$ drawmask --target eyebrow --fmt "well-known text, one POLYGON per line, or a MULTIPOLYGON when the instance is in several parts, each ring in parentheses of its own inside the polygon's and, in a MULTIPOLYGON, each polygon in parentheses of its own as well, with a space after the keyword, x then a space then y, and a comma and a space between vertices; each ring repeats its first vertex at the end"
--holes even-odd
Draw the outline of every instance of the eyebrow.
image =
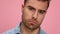
POLYGON ((42 11, 47 12, 44 10, 40 10, 42 9, 38 10, 38 11, 42 11))
POLYGON ((29 8, 36 10, 35 8, 31 6, 26 6, 29 8))
MULTIPOLYGON (((36 10, 35 8, 31 6, 26 6, 29 8, 36 10)), ((40 9, 39 8, 38 12, 41 11, 46 12, 46 10, 40 9)))

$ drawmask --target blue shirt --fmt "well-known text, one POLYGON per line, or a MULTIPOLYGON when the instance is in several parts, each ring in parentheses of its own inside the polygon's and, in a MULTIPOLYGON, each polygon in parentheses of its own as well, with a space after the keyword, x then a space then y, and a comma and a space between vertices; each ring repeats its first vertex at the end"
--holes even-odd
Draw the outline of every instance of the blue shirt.
MULTIPOLYGON (((20 34, 20 26, 18 24, 18 26, 14 28, 3 33, 4 34, 20 34)), ((40 29, 39 34, 47 34, 42 30, 40 29)))

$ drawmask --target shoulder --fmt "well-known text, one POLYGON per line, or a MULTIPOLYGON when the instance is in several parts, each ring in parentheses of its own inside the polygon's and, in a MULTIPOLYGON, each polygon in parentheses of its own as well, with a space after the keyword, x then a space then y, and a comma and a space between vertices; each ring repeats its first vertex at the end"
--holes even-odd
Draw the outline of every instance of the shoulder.
POLYGON ((20 32, 18 25, 17 27, 11 29, 3 33, 4 34, 15 34, 20 32))
POLYGON ((3 33, 4 34, 14 34, 14 29, 15 31, 14 27, 13 29, 8 30, 3 33))
POLYGON ((39 33, 41 34, 45 34, 47 33, 43 30, 41 28, 39 33))

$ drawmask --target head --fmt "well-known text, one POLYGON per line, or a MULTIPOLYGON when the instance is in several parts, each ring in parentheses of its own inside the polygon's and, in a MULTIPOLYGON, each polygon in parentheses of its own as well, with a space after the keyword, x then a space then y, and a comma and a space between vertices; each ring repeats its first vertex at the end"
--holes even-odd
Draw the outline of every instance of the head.
POLYGON ((24 5, 22 7, 22 22, 25 27, 32 30, 39 28, 42 23, 43 20, 47 12, 47 10, 49 6, 49 0, 24 0, 24 5))

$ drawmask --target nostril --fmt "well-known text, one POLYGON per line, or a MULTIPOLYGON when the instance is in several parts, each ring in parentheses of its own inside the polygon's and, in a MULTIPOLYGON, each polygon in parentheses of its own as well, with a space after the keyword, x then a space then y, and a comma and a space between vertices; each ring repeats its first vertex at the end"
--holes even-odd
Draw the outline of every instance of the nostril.
POLYGON ((32 17, 36 19, 37 18, 37 14, 36 14, 32 17))
POLYGON ((35 15, 31 18, 35 20, 37 19, 37 15, 35 15))
POLYGON ((32 19, 36 20, 37 18, 38 17, 34 17, 33 15, 32 19))
POLYGON ((33 19, 37 19, 38 15, 38 14, 37 10, 33 15, 32 19, 33 17, 33 19))

